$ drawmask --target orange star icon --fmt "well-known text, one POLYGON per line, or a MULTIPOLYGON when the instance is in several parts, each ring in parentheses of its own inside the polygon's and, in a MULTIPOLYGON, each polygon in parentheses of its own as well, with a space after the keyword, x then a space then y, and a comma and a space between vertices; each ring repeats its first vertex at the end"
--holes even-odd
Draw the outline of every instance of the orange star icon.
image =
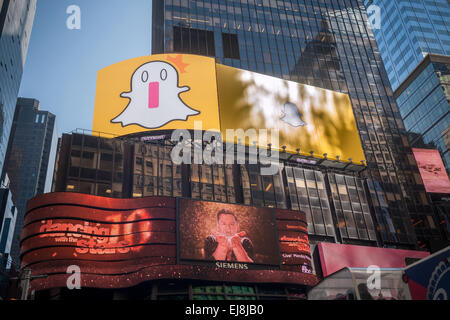
POLYGON ((167 56, 167 60, 171 62, 177 66, 181 74, 186 72, 186 68, 190 65, 186 63, 182 62, 183 56, 182 54, 179 54, 175 57, 167 56))

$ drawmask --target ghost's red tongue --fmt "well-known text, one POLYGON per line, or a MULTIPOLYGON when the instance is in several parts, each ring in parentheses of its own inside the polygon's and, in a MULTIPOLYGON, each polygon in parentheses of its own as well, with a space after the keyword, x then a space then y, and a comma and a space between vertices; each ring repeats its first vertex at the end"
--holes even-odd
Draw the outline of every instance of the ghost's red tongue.
POLYGON ((148 108, 158 108, 159 106, 159 82, 151 82, 149 85, 149 101, 148 108))

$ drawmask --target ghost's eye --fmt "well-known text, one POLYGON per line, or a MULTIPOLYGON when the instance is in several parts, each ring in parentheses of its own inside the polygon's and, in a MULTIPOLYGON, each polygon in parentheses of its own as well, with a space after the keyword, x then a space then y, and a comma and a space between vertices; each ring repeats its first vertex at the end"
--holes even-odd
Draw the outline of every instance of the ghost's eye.
POLYGON ((146 71, 144 71, 141 76, 142 83, 143 82, 147 82, 149 77, 148 72, 146 71))
POLYGON ((167 71, 166 69, 162 69, 160 74, 161 80, 166 80, 167 78, 167 71))

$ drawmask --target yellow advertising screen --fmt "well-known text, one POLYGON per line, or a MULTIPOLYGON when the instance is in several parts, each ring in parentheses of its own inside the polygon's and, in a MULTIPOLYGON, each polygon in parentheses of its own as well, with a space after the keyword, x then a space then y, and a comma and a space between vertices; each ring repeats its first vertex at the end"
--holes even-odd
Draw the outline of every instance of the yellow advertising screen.
MULTIPOLYGON (((259 134, 258 146, 265 147, 271 142, 273 148, 281 149, 285 145, 287 152, 295 153, 298 148, 302 154, 309 155, 312 150, 315 157, 322 157, 326 152, 328 159, 336 159, 338 155, 343 162, 351 158, 356 164, 365 159, 351 105, 348 95, 235 68, 217 64, 213 58, 186 54, 160 54, 126 60, 105 68, 98 72, 97 87, 93 126, 92 131, 119 136, 156 130, 196 129, 195 124, 201 123, 202 130, 221 131, 225 142, 227 129, 242 130, 255 129, 258 135, 260 129, 278 130, 279 141, 266 140, 259 134)), ((227 140, 237 142, 237 138, 227 140)), ((253 143, 249 139, 246 144, 253 143)))
POLYGON ((279 144, 271 140, 269 135, 267 141, 259 140, 259 145, 263 147, 272 142, 272 148, 280 149, 284 145, 287 152, 296 153, 296 149, 300 149, 301 154, 309 155, 312 150, 315 157, 322 157, 326 152, 328 159, 335 159, 338 155, 343 162, 350 158, 357 163, 365 159, 351 105, 348 95, 315 87, 235 68, 217 64, 217 75, 221 131, 225 140, 227 129, 273 129, 279 129, 279 144))
POLYGON ((155 130, 188 129, 194 129, 194 121, 202 121, 203 127, 219 130, 219 122, 216 77, 215 70, 215 60, 211 58, 193 55, 169 54, 161 54, 141 57, 123 61, 103 69, 98 72, 96 97, 93 124, 93 131, 121 136, 129 134, 155 130))

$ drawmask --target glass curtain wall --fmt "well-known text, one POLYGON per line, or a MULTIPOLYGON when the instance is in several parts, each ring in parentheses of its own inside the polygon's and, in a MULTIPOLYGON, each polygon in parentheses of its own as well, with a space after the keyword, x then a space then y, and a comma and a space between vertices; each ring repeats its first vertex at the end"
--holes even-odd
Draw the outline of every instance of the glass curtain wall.
POLYGON ((170 154, 172 150, 170 146, 144 144, 135 144, 134 161, 133 184, 133 197, 158 196, 172 196, 177 197, 182 196, 182 184, 181 165, 176 165, 172 162, 170 154))
POLYGON ((286 174, 291 205, 293 210, 300 210, 306 213, 308 225, 308 233, 318 235, 329 236, 334 237, 335 235, 331 213, 328 199, 328 195, 325 186, 324 175, 319 171, 305 169, 294 167, 286 167, 286 174))
POLYGON ((122 192, 123 180, 123 162, 124 158, 123 151, 123 142, 116 140, 104 139, 91 136, 77 134, 73 134, 71 141, 71 150, 69 164, 68 177, 65 191, 99 195, 99 196, 119 198, 123 196, 122 192))
POLYGON ((331 173, 329 173, 328 177, 339 230, 343 238, 352 239, 371 240, 376 241, 376 234, 365 192, 363 184, 363 180, 354 177, 331 173))
MULTIPOLYGON (((423 204, 418 193, 424 191, 424 186, 413 178, 418 172, 417 165, 407 160, 412 154, 405 130, 373 32, 371 28, 363 2, 357 0, 277 1, 254 0, 224 1, 200 0, 196 1, 178 0, 166 0, 161 14, 164 18, 164 32, 153 35, 155 39, 154 53, 175 52, 174 28, 181 27, 192 29, 194 35, 199 29, 214 32, 215 56, 219 63, 349 94, 368 165, 367 176, 380 184, 375 193, 386 198, 386 207, 376 209, 384 210, 394 225, 393 229, 384 224, 386 220, 377 221, 386 243, 415 245, 417 240, 410 219, 415 219, 420 215, 433 216, 430 206, 423 204), (239 54, 231 57, 229 46, 237 46, 239 54)), ((193 47, 184 52, 196 52, 193 47)))

